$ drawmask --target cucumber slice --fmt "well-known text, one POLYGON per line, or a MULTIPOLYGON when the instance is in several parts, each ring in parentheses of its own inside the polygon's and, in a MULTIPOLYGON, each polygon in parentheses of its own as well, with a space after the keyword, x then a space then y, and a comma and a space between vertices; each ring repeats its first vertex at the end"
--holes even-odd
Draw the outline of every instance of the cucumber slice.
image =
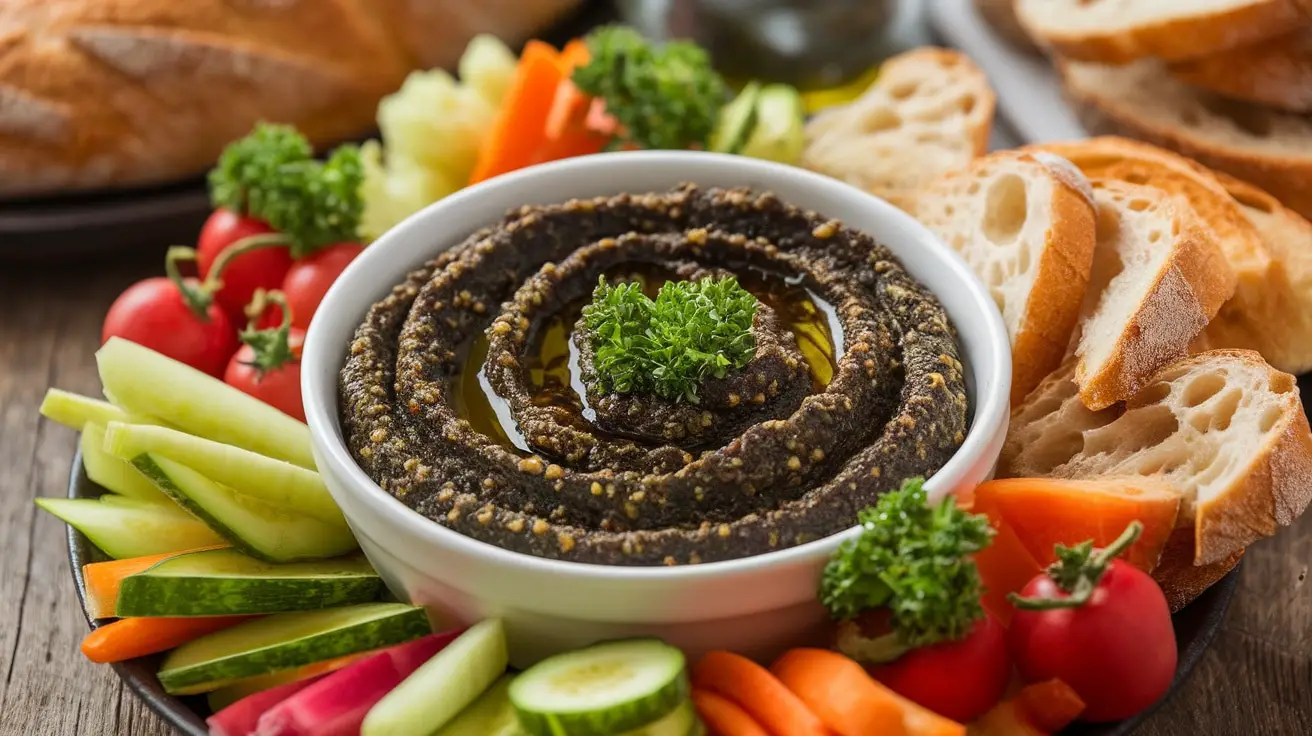
POLYGON ((501 678, 472 704, 461 712, 455 719, 436 732, 435 736, 522 736, 515 710, 509 699, 509 687, 514 678, 510 675, 506 675, 501 678))
POLYGON ((163 561, 142 572, 124 578, 121 584, 115 612, 117 616, 207 616, 286 612, 319 609, 372 601, 379 593, 382 581, 362 555, 333 560, 270 565, 230 549, 217 549, 181 555, 163 561))
POLYGON ((165 660, 158 674, 162 686, 171 694, 191 694, 208 692, 242 679, 299 667, 319 661, 398 644, 433 632, 423 608, 396 603, 367 603, 353 606, 316 611, 278 614, 245 622, 186 643, 174 650, 165 660))
POLYGON ((125 498, 118 503, 108 504, 94 499, 71 499, 37 498, 36 505, 64 521, 86 536, 109 557, 121 559, 180 551, 224 544, 223 539, 202 522, 173 505, 153 504, 125 498))
POLYGON ((804 126, 805 120, 803 102, 799 92, 791 86, 782 84, 770 84, 762 88, 756 104, 757 112, 755 128, 740 151, 741 155, 795 165, 800 160, 805 142, 804 126))
POLYGON ((554 736, 565 733, 575 736, 606 736, 636 729, 660 720, 689 698, 689 686, 682 652, 655 639, 637 639, 604 643, 552 657, 530 668, 517 678, 509 692, 522 725, 531 736, 554 736))
POLYGON ((738 154, 747 143, 757 125, 758 111, 758 101, 762 87, 757 81, 750 81, 734 99, 722 108, 716 127, 709 140, 709 150, 717 152, 738 154))
POLYGON ((130 414, 109 402, 57 389, 52 388, 47 391, 39 410, 45 417, 76 430, 82 430, 87 423, 93 422, 102 426, 111 421, 150 424, 158 424, 158 421, 148 417, 130 414))
POLYGON ((621 736, 693 736, 700 733, 704 728, 696 714, 694 706, 690 700, 686 700, 668 714, 657 721, 634 730, 625 733, 621 736))
POLYGON ((89 479, 112 493, 155 503, 172 504, 169 498, 150 480, 129 463, 104 451, 105 427, 92 421, 83 425, 80 443, 83 466, 89 479))
POLYGON ((503 625, 498 619, 488 619, 474 625, 403 681, 372 708, 361 725, 361 736, 406 736, 417 732, 416 725, 423 724, 421 731, 427 733, 444 726, 470 705, 494 682, 505 673, 509 661, 503 625))
POLYGON ((112 396, 114 403, 129 412, 156 417, 187 432, 311 469, 315 468, 310 448, 309 430, 305 424, 211 376, 142 346, 119 338, 111 338, 96 354, 100 376, 107 396, 112 396))
POLYGON ((232 446, 166 428, 111 422, 106 428, 105 449, 115 456, 131 462, 142 454, 149 453, 185 465, 217 483, 230 487, 238 492, 290 511, 296 511, 334 525, 345 525, 344 517, 316 472, 232 446))
POLYGON ((289 562, 329 558, 348 553, 359 547, 346 522, 327 523, 240 493, 214 482, 192 469, 152 453, 145 453, 133 459, 133 465, 178 504, 202 520, 241 551, 266 562, 289 562))

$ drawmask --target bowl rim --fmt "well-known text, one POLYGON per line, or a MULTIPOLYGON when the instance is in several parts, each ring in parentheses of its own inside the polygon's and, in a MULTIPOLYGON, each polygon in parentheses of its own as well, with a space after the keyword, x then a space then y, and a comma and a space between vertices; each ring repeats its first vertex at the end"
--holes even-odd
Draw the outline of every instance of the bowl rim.
MULTIPOLYGON (((794 166, 734 155, 696 151, 626 151, 589 155, 531 166, 470 186, 431 204, 396 225, 368 247, 342 273, 323 298, 305 338, 302 361, 308 366, 333 365, 331 373, 315 369, 302 371, 302 393, 313 449, 322 474, 337 481, 342 492, 355 496, 385 524, 401 534, 484 561, 515 566, 530 573, 597 581, 690 581, 798 564, 811 564, 860 532, 858 526, 800 545, 757 555, 694 565, 658 566, 622 566, 551 559, 514 551, 463 535, 422 516, 382 489, 357 464, 347 448, 338 418, 337 378, 348 344, 332 345, 322 325, 330 319, 342 319, 351 292, 361 291, 356 281, 416 237, 415 232, 441 220, 443 214, 495 196, 499 190, 522 188, 527 182, 587 175, 603 178, 614 170, 657 162, 732 169, 746 181, 778 181, 786 177, 810 189, 828 190, 827 196, 859 202, 878 218, 892 218, 897 228, 913 235, 916 247, 924 247, 968 294, 976 312, 970 319, 975 328, 984 330, 981 355, 973 355, 967 365, 967 377, 974 383, 973 416, 962 445, 925 485, 932 488, 938 477, 963 474, 1001 442, 996 435, 1005 430, 1010 412, 1011 349, 1008 333, 995 302, 961 257, 910 215, 886 201, 838 179, 794 166), (991 390, 985 391, 974 377, 992 375, 991 390)), ((415 269, 445 249, 435 246, 406 268, 415 269)), ((371 284, 373 297, 366 310, 395 284, 371 284)), ((560 201, 547 186, 537 191, 549 192, 533 205, 560 201)), ((469 235, 461 232, 448 241, 451 248, 469 235)), ((359 325, 365 314, 349 314, 350 325, 359 325)), ((440 244, 448 240, 430 233, 424 237, 440 244)), ((958 324, 961 316, 949 315, 958 324)))

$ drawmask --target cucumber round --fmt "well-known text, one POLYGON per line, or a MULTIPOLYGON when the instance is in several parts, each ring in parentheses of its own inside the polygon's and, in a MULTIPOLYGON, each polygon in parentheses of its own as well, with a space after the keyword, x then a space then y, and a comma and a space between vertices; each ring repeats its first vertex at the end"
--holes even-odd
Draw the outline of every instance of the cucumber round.
POLYGON ((655 723, 680 706, 689 696, 685 657, 679 650, 655 639, 635 639, 604 643, 549 658, 526 670, 511 684, 510 697, 523 728, 531 736, 608 736, 633 730, 655 723))

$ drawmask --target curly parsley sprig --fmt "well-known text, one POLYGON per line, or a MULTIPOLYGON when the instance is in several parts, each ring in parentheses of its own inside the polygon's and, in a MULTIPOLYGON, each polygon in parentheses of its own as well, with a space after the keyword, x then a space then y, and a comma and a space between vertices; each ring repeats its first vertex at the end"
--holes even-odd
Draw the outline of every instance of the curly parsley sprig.
POLYGON ((744 367, 755 354, 755 337, 752 331, 758 301, 732 278, 665 282, 654 301, 646 296, 638 283, 608 284, 602 277, 584 314, 594 353, 594 365, 605 389, 619 393, 653 393, 662 397, 696 403, 699 385, 709 377, 723 378, 730 370, 744 367))
POLYGON ((969 514, 950 501, 929 507, 921 478, 905 480, 900 489, 883 494, 875 505, 859 513, 862 535, 841 545, 824 569, 821 586, 821 600, 835 619, 848 620, 869 609, 886 608, 892 612, 891 624, 899 645, 909 649, 964 637, 984 614, 980 601, 984 588, 977 568, 970 556, 988 546, 993 533, 986 516, 969 514))

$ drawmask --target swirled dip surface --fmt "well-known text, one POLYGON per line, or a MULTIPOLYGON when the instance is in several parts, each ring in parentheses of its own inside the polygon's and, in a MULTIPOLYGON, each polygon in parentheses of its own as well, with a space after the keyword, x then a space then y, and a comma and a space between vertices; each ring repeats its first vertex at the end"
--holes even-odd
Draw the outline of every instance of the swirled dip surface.
POLYGON ((629 565, 685 564, 745 557, 810 541, 849 528, 860 510, 908 476, 930 477, 965 439, 968 408, 958 344, 942 306, 878 242, 821 215, 791 207, 771 194, 684 186, 668 193, 632 195, 521 208, 410 274, 370 311, 351 344, 340 382, 343 428, 356 461, 383 489, 435 522, 482 541, 524 553, 590 563, 629 565), (703 383, 697 404, 640 394, 607 394, 595 373, 590 345, 576 333, 573 342, 574 401, 544 395, 537 365, 546 332, 578 318, 568 310, 590 294, 600 278, 632 268, 658 269, 678 279, 761 274, 802 287, 833 310, 833 365, 819 370, 770 301, 762 298, 752 326, 756 353, 744 367, 703 383), (476 429, 460 396, 475 379, 496 399, 508 424, 504 433, 476 429))

